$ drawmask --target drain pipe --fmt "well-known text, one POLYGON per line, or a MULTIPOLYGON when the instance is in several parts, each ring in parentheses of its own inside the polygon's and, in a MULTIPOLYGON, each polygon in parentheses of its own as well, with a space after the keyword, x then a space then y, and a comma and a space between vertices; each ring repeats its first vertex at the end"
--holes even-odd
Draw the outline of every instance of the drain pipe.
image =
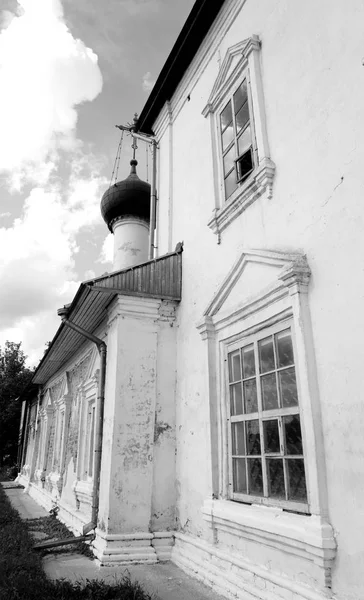
POLYGON ((94 462, 94 473, 92 495, 92 504, 91 521, 83 527, 83 534, 85 535, 95 528, 96 530, 99 505, 99 495, 100 483, 103 428, 105 393, 105 384, 107 347, 105 342, 76 324, 68 320, 67 316, 69 308, 65 307, 57 311, 64 324, 96 344, 100 355, 100 376, 98 388, 98 395, 96 409, 96 422, 95 439, 94 462))

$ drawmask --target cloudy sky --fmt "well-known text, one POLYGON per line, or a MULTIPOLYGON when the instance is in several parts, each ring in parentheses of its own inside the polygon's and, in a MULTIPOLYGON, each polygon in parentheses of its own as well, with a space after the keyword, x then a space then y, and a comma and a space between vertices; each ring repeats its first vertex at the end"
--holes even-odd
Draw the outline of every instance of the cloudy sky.
MULTIPOLYGON (((43 353, 46 342, 52 339, 59 325, 56 309, 71 301, 80 281, 111 270, 109 238, 99 210, 100 199, 110 181, 120 135, 114 124, 131 122, 134 112, 140 112, 151 88, 193 4, 193 0, 109 0, 0 0, 0 339, 1 347, 6 340, 21 341, 31 364, 37 364, 43 353)), ((119 178, 128 175, 128 162, 131 158, 130 139, 124 139, 119 178)), ((144 148, 139 148, 140 176, 146 178, 146 157, 144 148)))

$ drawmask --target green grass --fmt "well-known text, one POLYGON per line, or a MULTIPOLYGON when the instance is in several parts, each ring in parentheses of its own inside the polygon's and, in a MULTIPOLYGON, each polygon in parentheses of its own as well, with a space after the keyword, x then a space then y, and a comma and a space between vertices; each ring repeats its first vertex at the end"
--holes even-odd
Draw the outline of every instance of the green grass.
MULTIPOLYGON (((33 550, 34 541, 26 526, 8 500, 1 485, 0 486, 0 600, 121 600, 152 600, 150 595, 144 592, 138 584, 125 577, 110 585, 98 580, 72 583, 66 580, 52 581, 48 580, 42 568, 42 558, 40 554, 33 550)), ((61 524, 47 523, 48 531, 52 536, 57 529, 57 535, 62 535, 61 524)), ((32 529, 32 521, 29 528, 32 529)))

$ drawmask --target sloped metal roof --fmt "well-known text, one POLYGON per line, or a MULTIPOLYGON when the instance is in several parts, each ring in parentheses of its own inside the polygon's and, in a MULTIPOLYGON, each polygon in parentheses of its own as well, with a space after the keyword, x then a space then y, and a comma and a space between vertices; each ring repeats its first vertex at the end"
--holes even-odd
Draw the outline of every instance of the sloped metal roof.
MULTIPOLYGON (((167 254, 139 265, 84 282, 80 286, 69 308, 67 318, 89 332, 93 333, 106 317, 106 309, 118 294, 156 298, 179 301, 181 300, 182 279, 182 255, 180 251, 167 254)), ((69 360, 85 342, 85 337, 61 323, 47 351, 36 370, 32 380, 32 384, 43 384, 56 374, 59 369, 69 360)))

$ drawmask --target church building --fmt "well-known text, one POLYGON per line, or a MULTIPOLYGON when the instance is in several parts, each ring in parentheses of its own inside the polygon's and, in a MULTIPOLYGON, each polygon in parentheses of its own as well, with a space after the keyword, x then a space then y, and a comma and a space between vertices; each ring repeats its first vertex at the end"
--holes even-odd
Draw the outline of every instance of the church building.
POLYGON ((78 535, 93 534, 93 553, 102 566, 172 561, 226 597, 243 600, 361 600, 364 596, 363 478, 364 474, 364 403, 361 396, 364 271, 363 143, 364 53, 363 34, 364 4, 307 0, 197 0, 141 112, 129 130, 135 140, 144 140, 153 150, 153 175, 150 184, 139 179, 137 161, 132 157, 130 176, 107 189, 101 200, 101 215, 114 237, 113 272, 82 283, 71 303, 59 309, 60 326, 23 396, 19 481, 37 502, 51 510, 78 535))

